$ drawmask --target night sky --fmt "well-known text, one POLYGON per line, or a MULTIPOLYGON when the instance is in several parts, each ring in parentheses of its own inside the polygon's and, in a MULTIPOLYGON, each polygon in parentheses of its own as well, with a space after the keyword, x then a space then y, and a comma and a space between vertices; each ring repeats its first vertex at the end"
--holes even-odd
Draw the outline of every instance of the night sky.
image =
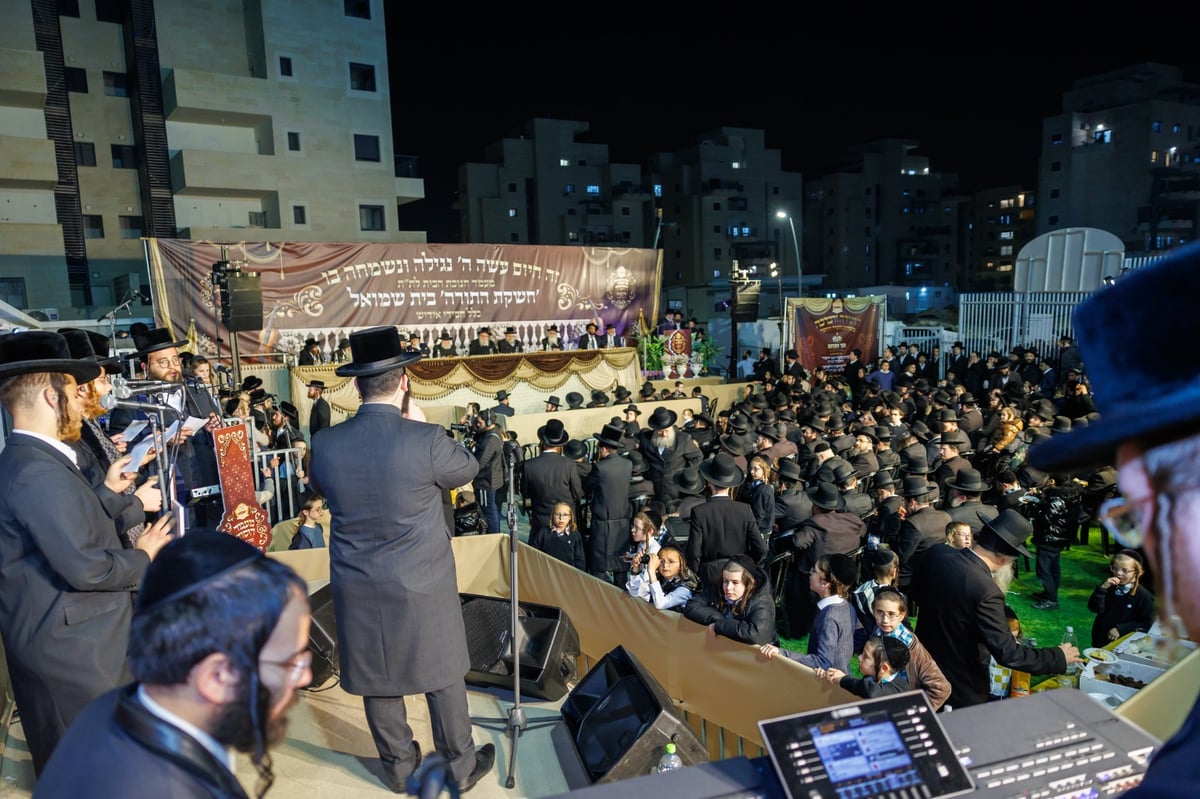
MULTIPOLYGON (((964 191, 1015 183, 1035 187, 1042 118, 1061 112, 1061 95, 1075 80, 1150 60, 1183 68, 1186 80, 1200 81, 1196 44, 1177 35, 1173 47, 1162 30, 1153 39, 1098 45, 1097 38, 1114 38, 1114 32, 1069 36, 1050 45, 1007 39, 1000 45, 978 44, 955 34, 949 45, 901 36, 896 44, 836 50, 817 34, 758 54, 734 52, 722 46, 695 45, 693 34, 656 29, 648 32, 676 49, 639 54, 630 41, 598 42, 597 27, 545 39, 509 41, 498 30, 491 39, 470 31, 452 44, 436 38, 417 41, 388 19, 395 153, 418 157, 418 176, 425 180, 426 199, 401 207, 401 229, 425 229, 432 243, 458 240, 457 215, 451 210, 459 163, 483 160, 484 149, 537 116, 589 122, 590 130, 582 140, 608 144, 612 162, 639 164, 648 153, 691 147, 702 132, 725 126, 763 129, 768 147, 781 150, 784 169, 812 178, 834 169, 853 146, 886 136, 918 140, 934 170, 959 173, 964 191)), ((777 32, 758 29, 757 38, 777 32)))

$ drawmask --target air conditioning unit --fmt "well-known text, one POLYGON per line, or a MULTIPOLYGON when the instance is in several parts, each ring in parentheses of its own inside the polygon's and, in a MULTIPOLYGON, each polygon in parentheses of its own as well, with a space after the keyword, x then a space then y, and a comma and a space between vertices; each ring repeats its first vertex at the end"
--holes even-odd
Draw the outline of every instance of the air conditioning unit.
POLYGON ((60 317, 58 308, 42 308, 40 309, 32 309, 27 312, 30 317, 42 322, 59 321, 60 317))

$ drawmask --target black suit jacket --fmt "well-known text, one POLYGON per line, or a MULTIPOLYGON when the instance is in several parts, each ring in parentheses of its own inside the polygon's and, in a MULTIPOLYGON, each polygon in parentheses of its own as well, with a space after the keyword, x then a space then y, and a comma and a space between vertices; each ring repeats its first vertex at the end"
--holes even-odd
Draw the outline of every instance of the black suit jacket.
POLYGON ((899 560, 899 576, 898 585, 905 590, 912 580, 915 561, 919 560, 929 548, 938 543, 944 542, 946 537, 945 529, 951 518, 946 512, 927 506, 908 516, 901 525, 899 536, 899 545, 897 553, 899 560))
MULTIPOLYGON (((558 502, 566 502, 574 509, 583 493, 579 472, 575 463, 558 452, 548 451, 524 462, 522 484, 522 494, 531 501, 530 524, 531 536, 539 538, 549 529, 553 507, 558 502)), ((531 538, 530 544, 541 548, 531 538)))
POLYGON ((700 577, 703 586, 720 585, 721 567, 730 556, 747 553, 756 563, 764 559, 767 552, 766 542, 759 531, 753 510, 745 503, 724 496, 714 497, 692 509, 686 556, 689 568, 700 577))
POLYGON ((324 398, 319 396, 313 402, 309 416, 310 442, 317 432, 330 426, 331 420, 331 413, 329 404, 324 398))
POLYGON ((913 593, 921 608, 916 629, 919 638, 951 684, 950 706, 961 708, 985 702, 989 695, 989 656, 994 657, 1000 665, 1037 674, 1057 674, 1066 670, 1065 656, 1056 646, 1036 649, 1018 643, 1011 634, 1004 612, 1005 596, 994 581, 987 564, 971 549, 955 549, 944 543, 929 549, 921 562, 913 586, 913 593))

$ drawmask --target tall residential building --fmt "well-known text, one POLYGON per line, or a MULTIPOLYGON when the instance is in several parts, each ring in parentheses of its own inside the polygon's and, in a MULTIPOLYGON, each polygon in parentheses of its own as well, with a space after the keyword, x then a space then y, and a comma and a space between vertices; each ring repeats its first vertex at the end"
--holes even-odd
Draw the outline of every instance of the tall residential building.
POLYGON ((1039 234, 1066 227, 1093 227, 1112 233, 1125 243, 1127 255, 1149 254, 1195 240, 1200 214, 1200 85, 1184 82, 1182 69, 1161 64, 1145 63, 1075 81, 1071 90, 1063 95, 1063 113, 1043 119, 1037 207, 1037 227, 1039 234))
POLYGON ((1035 194, 1016 185, 981 190, 974 193, 968 211, 970 222, 969 238, 965 273, 959 285, 962 291, 1011 291, 1013 287, 1014 268, 1017 256, 1023 246, 1036 237, 1035 194))
POLYGON ((0 31, 0 231, 0 298, 22 308, 75 308, 75 316, 120 302, 127 291, 143 289, 147 278, 141 236, 178 237, 226 241, 425 241, 424 233, 397 231, 397 205, 424 197, 423 181, 411 177, 411 164, 394 156, 383 0, 244 0, 32 0, 8 5, 0 31))

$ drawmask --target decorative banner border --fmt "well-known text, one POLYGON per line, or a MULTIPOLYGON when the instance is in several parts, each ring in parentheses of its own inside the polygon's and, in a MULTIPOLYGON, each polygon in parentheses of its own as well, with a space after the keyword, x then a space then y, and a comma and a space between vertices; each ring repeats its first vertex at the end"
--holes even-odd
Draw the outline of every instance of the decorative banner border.
POLYGON ((819 366, 824 368, 827 373, 841 373, 851 351, 861 349, 860 362, 871 363, 881 354, 882 332, 886 310, 886 295, 873 295, 868 297, 836 298, 800 298, 788 300, 793 312, 793 340, 802 366, 810 372, 819 366))

